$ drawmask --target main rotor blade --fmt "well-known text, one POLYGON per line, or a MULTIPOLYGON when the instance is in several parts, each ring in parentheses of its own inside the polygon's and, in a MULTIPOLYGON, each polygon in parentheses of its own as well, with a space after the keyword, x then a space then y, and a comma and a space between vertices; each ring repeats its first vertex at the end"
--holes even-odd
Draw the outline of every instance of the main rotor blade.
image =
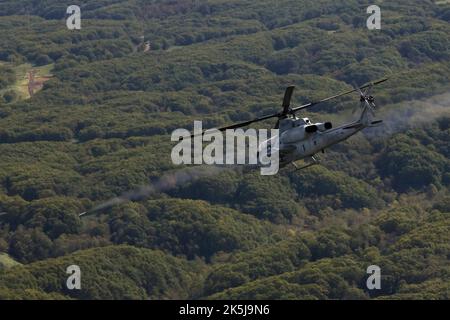
POLYGON ((283 108, 283 114, 286 115, 289 111, 290 104, 292 96, 295 86, 289 86, 288 88, 287 86, 285 93, 282 106, 283 108))
POLYGON ((369 86, 364 92, 364 96, 368 96, 370 95, 373 88, 373 85, 369 85, 369 86))
MULTIPOLYGON (((250 124, 272 118, 286 116, 285 110, 287 106, 288 113, 294 113, 300 110, 305 109, 318 104, 343 96, 368 87, 377 85, 384 82, 388 80, 388 78, 384 78, 375 82, 370 83, 358 88, 347 91, 324 99, 314 102, 309 103, 295 108, 289 109, 290 100, 295 86, 291 86, 286 89, 285 95, 283 103, 283 112, 265 116, 247 121, 223 127, 214 130, 223 131, 230 129, 234 129, 246 126, 250 124)), ((201 134, 191 134, 190 138, 201 135, 203 136, 208 130, 201 132, 201 134)), ((187 138, 187 136, 183 138, 187 138)))
POLYGON ((388 80, 388 78, 384 78, 384 79, 379 80, 360 87, 332 96, 313 102, 302 105, 291 109, 291 112, 295 113, 296 112, 313 106, 330 100, 335 99, 342 96, 347 95, 354 92, 359 91, 368 87, 377 85, 384 82, 388 80))
POLYGON ((280 120, 278 119, 274 127, 274 129, 279 129, 280 120))
MULTIPOLYGON (((227 126, 214 129, 209 129, 212 130, 225 131, 229 129, 234 129, 246 126, 250 124, 268 119, 278 117, 282 116, 281 115, 280 113, 276 113, 276 114, 269 115, 258 118, 243 122, 227 126)), ((193 134, 189 137, 193 138, 194 136, 198 136, 202 135, 202 136, 209 130, 205 130, 200 134, 193 134)))
POLYGON ((360 98, 364 98, 365 96, 365 95, 361 89, 361 88, 358 87, 355 82, 352 82, 353 87, 355 90, 356 92, 357 90, 360 96, 360 98))

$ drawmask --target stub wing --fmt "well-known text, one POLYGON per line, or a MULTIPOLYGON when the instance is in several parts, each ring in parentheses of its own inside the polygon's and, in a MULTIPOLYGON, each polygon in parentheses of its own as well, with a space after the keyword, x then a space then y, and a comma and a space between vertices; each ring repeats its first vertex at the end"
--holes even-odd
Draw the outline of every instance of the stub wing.
POLYGON ((283 145, 283 146, 279 151, 280 156, 285 156, 290 154, 296 150, 296 146, 294 145, 283 145))

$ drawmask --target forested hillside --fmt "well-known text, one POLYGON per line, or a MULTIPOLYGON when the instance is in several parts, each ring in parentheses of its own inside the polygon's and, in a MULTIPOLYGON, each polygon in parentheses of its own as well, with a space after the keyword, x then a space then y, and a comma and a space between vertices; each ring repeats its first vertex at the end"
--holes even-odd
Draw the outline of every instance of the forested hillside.
MULTIPOLYGON (((0 299, 450 299, 450 3, 446 1, 401 0, 381 1, 345 0, 96 0, 62 1, 5 0, 0 2, 0 299), (385 76, 391 80, 374 89, 378 117, 386 120, 382 127, 368 129, 321 154, 322 164, 302 171, 282 170, 275 176, 261 176, 259 172, 232 167, 218 170, 153 193, 149 197, 112 206, 81 218, 79 214, 133 189, 153 184, 158 178, 185 170, 172 164, 170 135, 175 128, 192 128, 194 120, 203 120, 204 126, 213 127, 280 111, 285 86, 296 85, 294 99, 297 104, 323 98, 385 76), (374 2, 382 8, 382 30, 368 30, 366 8, 374 2), (66 267, 75 264, 82 269, 82 290, 66 289, 66 267), (66 29, 66 8, 77 3, 82 11, 82 30, 66 29), (368 290, 366 268, 371 265, 381 266, 382 290, 368 290), (44 79, 32 94, 24 91, 27 72, 33 69, 44 79)), ((351 111, 360 102, 355 94, 311 108, 304 115, 317 122, 330 120, 338 124, 358 116, 351 111)), ((256 127, 274 127, 273 119, 256 127)))

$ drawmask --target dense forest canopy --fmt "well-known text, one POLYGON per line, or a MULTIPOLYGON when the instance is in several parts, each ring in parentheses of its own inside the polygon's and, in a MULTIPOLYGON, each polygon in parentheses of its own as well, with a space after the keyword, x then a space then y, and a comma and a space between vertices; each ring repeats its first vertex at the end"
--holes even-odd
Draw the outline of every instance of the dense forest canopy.
MULTIPOLYGON (((367 30, 367 8, 373 1, 292 0, 121 0, 76 0, 82 11, 82 30, 67 30, 65 9, 75 1, 6 0, 0 2, 0 243, 0 299, 449 299, 450 295, 450 3, 446 1, 400 0, 374 2, 382 8, 382 30, 367 30), (175 128, 192 128, 193 120, 203 120, 204 126, 213 127, 279 111, 285 86, 296 84, 294 99, 299 104, 318 99, 388 75, 391 81, 374 89, 378 116, 386 121, 383 127, 370 129, 326 151, 321 165, 302 171, 283 170, 277 176, 261 176, 259 172, 237 168, 221 170, 156 193, 145 199, 119 204, 82 218, 77 215, 111 198, 183 169, 172 165, 170 134, 175 128), (68 290, 65 285, 67 265, 79 264, 83 275, 83 290, 68 290), (381 266, 382 290, 368 290, 366 268, 371 265, 381 266), (43 83, 31 96, 26 87, 28 70, 35 70, 43 83)), ((339 123, 356 116, 350 113, 358 102, 356 94, 323 104, 304 113, 316 122, 327 120, 339 123)), ((271 127, 275 124, 269 120, 259 127, 271 127)))

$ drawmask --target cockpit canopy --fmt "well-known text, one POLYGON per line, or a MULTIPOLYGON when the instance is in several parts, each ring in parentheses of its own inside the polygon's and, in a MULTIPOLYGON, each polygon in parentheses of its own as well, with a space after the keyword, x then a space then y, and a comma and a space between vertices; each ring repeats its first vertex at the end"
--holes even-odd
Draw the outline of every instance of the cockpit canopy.
POLYGON ((291 128, 296 127, 308 125, 310 125, 312 124, 309 118, 298 118, 294 117, 296 118, 287 118, 280 120, 280 127, 281 131, 287 130, 291 128))
POLYGON ((295 125, 293 126, 309 125, 311 125, 311 122, 309 118, 297 118, 295 121, 295 125))

